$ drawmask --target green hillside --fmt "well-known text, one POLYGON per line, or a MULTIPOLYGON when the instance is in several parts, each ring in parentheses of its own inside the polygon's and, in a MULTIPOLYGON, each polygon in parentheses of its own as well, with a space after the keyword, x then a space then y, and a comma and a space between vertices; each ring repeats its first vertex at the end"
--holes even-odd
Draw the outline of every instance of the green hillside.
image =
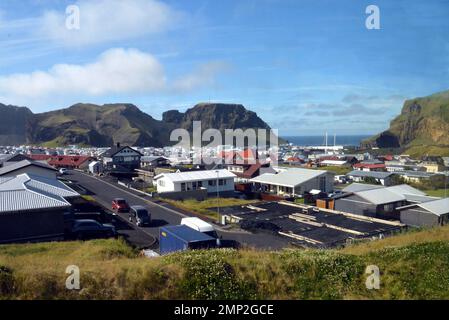
POLYGON ((392 121, 388 130, 363 142, 361 146, 368 147, 393 148, 400 147, 413 156, 417 157, 425 155, 444 156, 449 156, 449 91, 446 91, 425 97, 408 100, 404 103, 401 114, 392 121))
POLYGON ((340 250, 285 250, 281 252, 220 250, 187 252, 151 259, 139 257, 137 252, 119 240, 102 240, 87 242, 52 243, 0 246, 0 298, 9 299, 248 299, 449 299, 449 226, 434 229, 404 234, 379 241, 360 244, 340 250), (78 265, 81 272, 81 291, 70 291, 65 289, 66 269, 70 265, 78 265), (366 279, 365 269, 369 265, 376 265, 380 268, 381 278, 380 290, 368 290, 365 285, 366 279))

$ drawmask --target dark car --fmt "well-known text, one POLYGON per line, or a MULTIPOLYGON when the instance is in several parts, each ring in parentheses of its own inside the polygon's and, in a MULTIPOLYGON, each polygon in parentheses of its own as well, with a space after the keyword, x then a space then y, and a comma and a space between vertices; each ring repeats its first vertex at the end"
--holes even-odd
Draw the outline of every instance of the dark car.
POLYGON ((117 198, 112 201, 112 208, 114 211, 121 212, 129 212, 130 208, 128 204, 125 199, 119 198, 117 198))
POLYGON ((75 220, 73 225, 72 232, 72 236, 77 239, 100 238, 104 238, 115 237, 117 233, 114 226, 109 224, 102 224, 97 221, 93 220, 85 219, 75 220))
POLYGON ((130 214, 129 212, 130 218, 130 222, 131 222, 135 221, 137 226, 142 226, 149 225, 151 222, 151 217, 148 211, 145 207, 141 206, 132 206, 130 209, 130 214))

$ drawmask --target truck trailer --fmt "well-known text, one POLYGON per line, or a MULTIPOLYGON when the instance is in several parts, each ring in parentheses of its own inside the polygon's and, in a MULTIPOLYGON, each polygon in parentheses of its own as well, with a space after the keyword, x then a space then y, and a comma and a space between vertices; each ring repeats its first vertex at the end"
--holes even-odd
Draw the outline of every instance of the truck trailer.
POLYGON ((160 253, 161 255, 179 251, 205 249, 215 248, 217 244, 216 239, 208 235, 201 232, 195 230, 184 225, 180 225, 178 226, 168 226, 160 228, 160 235, 159 239, 160 245, 160 253))

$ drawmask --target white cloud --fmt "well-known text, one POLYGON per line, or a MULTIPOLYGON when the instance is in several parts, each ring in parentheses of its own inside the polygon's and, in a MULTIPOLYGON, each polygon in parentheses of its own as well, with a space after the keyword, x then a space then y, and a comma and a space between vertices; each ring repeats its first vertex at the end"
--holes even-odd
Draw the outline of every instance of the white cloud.
POLYGON ((27 74, 14 74, 0 78, 0 93, 5 96, 36 97, 58 94, 81 94, 96 95, 141 92, 152 92, 164 89, 166 80, 163 66, 151 55, 136 50, 112 49, 103 53, 95 62, 83 65, 63 64, 54 65, 49 71, 37 71, 27 74))
POLYGON ((94 62, 82 65, 70 64, 58 64, 45 71, 36 71, 29 73, 13 74, 0 77, 0 97, 7 97, 9 101, 23 101, 27 99, 68 95, 75 96, 99 96, 123 94, 176 93, 190 91, 214 84, 216 76, 225 69, 226 65, 222 62, 214 62, 206 63, 193 72, 179 78, 172 83, 168 81, 163 65, 152 55, 135 49, 125 49, 117 48, 108 50, 99 56, 94 62))
POLYGON ((79 0, 74 3, 79 9, 80 15, 80 30, 69 30, 66 26, 66 20, 67 16, 65 12, 57 11, 47 11, 43 16, 39 18, 39 25, 38 32, 42 35, 51 39, 57 42, 61 42, 68 46, 76 46, 93 44, 126 39, 163 32, 170 28, 181 18, 182 14, 174 10, 167 5, 157 0, 79 0))

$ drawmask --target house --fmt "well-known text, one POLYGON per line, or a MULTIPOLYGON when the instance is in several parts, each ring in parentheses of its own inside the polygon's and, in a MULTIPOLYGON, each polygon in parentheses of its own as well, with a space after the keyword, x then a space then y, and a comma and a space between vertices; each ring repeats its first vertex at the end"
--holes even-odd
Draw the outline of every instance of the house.
POLYGON ((426 172, 431 173, 437 173, 442 172, 445 170, 445 166, 437 162, 430 161, 426 161, 422 163, 421 162, 420 166, 426 169, 426 172))
POLYGON ((94 175, 98 175, 102 173, 103 173, 103 163, 99 161, 94 161, 89 163, 89 172, 94 175))
POLYGON ((333 190, 334 174, 328 171, 297 168, 282 169, 278 174, 266 173, 261 175, 250 180, 254 185, 254 189, 257 191, 270 193, 282 196, 302 196, 306 193, 314 189, 324 192, 332 192, 333 190))
POLYGON ((447 224, 449 221, 449 198, 445 198, 427 202, 414 204, 398 208, 397 209, 400 213, 400 217, 401 223, 411 226, 418 227, 431 227, 443 225, 447 224))
POLYGON ((105 152, 101 155, 105 169, 114 172, 131 172, 140 167, 141 160, 142 154, 138 151, 128 146, 121 146, 119 142, 117 145, 111 148, 105 152))
POLYGON ((21 174, 26 173, 35 174, 33 175, 39 176, 56 179, 57 174, 57 170, 53 167, 47 164, 38 161, 28 160, 23 160, 0 168, 0 177, 4 178, 7 177, 14 177, 21 174))
POLYGON ((362 171, 386 171, 386 167, 384 163, 372 162, 369 163, 363 162, 359 163, 357 163, 353 165, 353 169, 355 170, 362 171))
POLYGON ((95 160, 93 157, 89 156, 70 155, 67 155, 63 156, 53 156, 48 160, 48 164, 56 168, 77 169, 83 170, 88 169, 89 165, 89 163, 95 160))
POLYGON ((422 203, 432 201, 439 198, 429 197, 424 193, 406 184, 388 187, 377 185, 361 184, 355 183, 343 189, 343 194, 336 195, 334 198, 334 205, 333 209, 340 211, 352 213, 365 216, 384 218, 395 218, 399 219, 397 208, 413 203, 422 203))
POLYGON ((234 193, 234 180, 236 175, 229 171, 224 169, 220 170, 192 171, 188 172, 164 173, 154 177, 154 182, 157 187, 157 192, 163 195, 167 193, 180 193, 193 192, 203 190, 208 194, 214 195, 218 193, 222 196, 234 193))
POLYGON ((378 183, 382 185, 388 186, 392 184, 392 176, 395 174, 391 172, 368 171, 367 171, 355 170, 346 174, 347 177, 351 180, 355 182, 370 182, 372 181, 378 183))
POLYGON ((160 156, 142 156, 141 159, 141 168, 149 168, 162 167, 166 167, 170 165, 170 162, 168 158, 160 156))
POLYGON ((65 225, 64 216, 69 211, 71 206, 67 199, 79 197, 79 194, 58 180, 29 174, 21 174, 16 177, 0 177, 0 243, 59 240, 63 238, 65 225))
POLYGON ((324 160, 320 162, 321 167, 322 166, 335 166, 339 167, 348 165, 348 162, 345 160, 324 160))
POLYGON ((235 182, 238 183, 248 183, 251 179, 256 177, 264 173, 275 173, 276 171, 268 164, 263 164, 259 162, 252 164, 231 164, 225 165, 227 170, 228 170, 236 175, 235 182))
POLYGON ((405 170, 407 171, 397 172, 397 173, 405 182, 420 183, 427 180, 436 175, 437 174, 420 171, 413 171, 405 170))

